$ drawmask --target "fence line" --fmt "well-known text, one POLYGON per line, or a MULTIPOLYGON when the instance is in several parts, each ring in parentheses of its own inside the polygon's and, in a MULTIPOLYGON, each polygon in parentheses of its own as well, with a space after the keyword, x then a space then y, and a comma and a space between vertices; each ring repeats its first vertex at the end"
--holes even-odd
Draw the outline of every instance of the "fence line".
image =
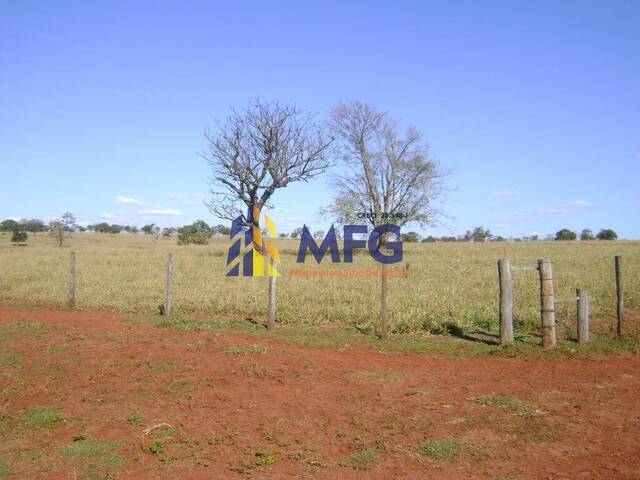
MULTIPOLYGON (((589 341, 590 296, 588 290, 577 288, 575 296, 555 298, 554 293, 552 261, 547 259, 538 259, 537 267, 525 266, 513 266, 510 259, 503 258, 498 260, 500 332, 500 343, 505 345, 514 342, 513 315, 513 271, 533 271, 537 269, 539 274, 541 331, 542 331, 542 345, 544 349, 554 348, 557 344, 557 328, 555 310, 555 304, 576 302, 577 340, 580 345, 589 341)), ((615 256, 614 260, 617 301, 617 334, 621 338, 623 334, 624 301, 623 294, 621 256, 615 256)), ((172 315, 173 301, 173 274, 174 253, 169 253, 167 258, 166 281, 166 295, 164 304, 161 308, 161 313, 168 317, 172 315)), ((68 307, 76 307, 76 275, 77 271, 76 252, 72 251, 70 255, 70 268, 68 277, 67 302, 68 307)), ((276 317, 276 276, 270 276, 268 283, 269 291, 266 328, 270 330, 275 327, 276 317)))

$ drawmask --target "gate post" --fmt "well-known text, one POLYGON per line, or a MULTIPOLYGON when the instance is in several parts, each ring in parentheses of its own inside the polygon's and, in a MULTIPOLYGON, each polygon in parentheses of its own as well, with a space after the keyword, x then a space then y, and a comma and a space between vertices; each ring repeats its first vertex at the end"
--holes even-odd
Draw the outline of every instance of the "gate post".
POLYGON ((170 317, 172 312, 173 294, 173 264, 174 254, 169 252, 167 261, 166 282, 166 296, 164 308, 164 314, 166 317, 170 317))
POLYGON ((587 290, 577 289, 576 291, 578 299, 577 302, 577 341, 581 344, 589 341, 589 298, 587 290))
POLYGON ((545 259, 538 259, 538 266, 540 282, 541 314, 542 343, 543 348, 547 349, 556 347, 556 333, 555 310, 553 286, 552 265, 551 260, 545 259))
POLYGON ((513 290, 511 264, 510 259, 498 259, 499 286, 500 294, 499 304, 500 312, 500 344, 508 344, 512 343, 514 338, 513 329, 513 290))

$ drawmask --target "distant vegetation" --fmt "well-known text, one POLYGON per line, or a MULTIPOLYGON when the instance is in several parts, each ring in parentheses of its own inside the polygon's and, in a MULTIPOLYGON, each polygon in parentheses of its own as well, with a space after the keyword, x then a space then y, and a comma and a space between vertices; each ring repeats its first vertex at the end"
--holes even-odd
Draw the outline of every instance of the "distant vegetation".
MULTIPOLYGON (((135 234, 140 233, 173 237, 177 236, 179 245, 194 244, 207 244, 206 238, 209 231, 210 236, 228 236, 231 230, 228 226, 220 224, 211 226, 202 220, 178 228, 166 227, 162 229, 154 224, 148 224, 141 227, 130 225, 109 224, 105 222, 84 226, 76 224, 74 218, 61 219, 52 221, 48 224, 38 219, 25 219, 17 221, 8 218, 0 223, 0 232, 12 232, 16 230, 31 233, 49 232, 58 239, 62 235, 63 242, 65 237, 63 232, 67 234, 76 231, 114 234, 125 233, 135 234)), ((591 229, 583 229, 579 236, 569 229, 562 229, 541 239, 537 234, 521 237, 506 237, 494 234, 482 226, 478 226, 471 230, 467 230, 464 235, 435 237, 431 235, 424 237, 417 232, 411 231, 402 234, 402 240, 409 243, 420 242, 428 243, 443 242, 487 242, 520 241, 559 240, 570 241, 579 239, 583 241, 606 240, 618 240, 617 233, 611 229, 601 229, 595 236, 591 229)), ((292 229, 290 234, 280 232, 279 238, 300 238, 302 227, 292 229)), ((323 238, 325 231, 319 230, 314 232, 314 238, 323 238)))
POLYGON ((43 232, 48 231, 48 227, 41 220, 35 219, 24 219, 17 221, 10 219, 0 222, 0 231, 13 231, 17 229, 23 231, 32 233, 43 232))

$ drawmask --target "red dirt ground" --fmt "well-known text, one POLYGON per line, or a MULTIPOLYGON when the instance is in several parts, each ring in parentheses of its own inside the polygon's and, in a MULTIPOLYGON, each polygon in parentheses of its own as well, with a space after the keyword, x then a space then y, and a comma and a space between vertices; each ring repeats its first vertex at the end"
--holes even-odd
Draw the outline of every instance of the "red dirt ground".
POLYGON ((141 479, 154 478, 199 479, 249 478, 384 479, 640 479, 640 356, 630 354, 556 361, 483 358, 455 360, 415 354, 384 355, 369 351, 302 348, 262 338, 215 332, 185 332, 125 321, 113 313, 17 309, 0 306, 0 359, 0 459, 14 471, 8 478, 49 479, 103 478, 141 479), (420 453, 423 441, 452 439, 467 447, 447 458, 431 458, 420 453), (27 407, 55 406, 64 420, 47 426, 26 423, 27 407), (88 440, 119 441, 114 451, 70 455, 63 445, 80 445, 88 440), (473 399, 483 395, 509 396, 532 406, 482 405, 473 399), (163 422, 171 425, 158 427, 145 434, 146 430, 163 422))

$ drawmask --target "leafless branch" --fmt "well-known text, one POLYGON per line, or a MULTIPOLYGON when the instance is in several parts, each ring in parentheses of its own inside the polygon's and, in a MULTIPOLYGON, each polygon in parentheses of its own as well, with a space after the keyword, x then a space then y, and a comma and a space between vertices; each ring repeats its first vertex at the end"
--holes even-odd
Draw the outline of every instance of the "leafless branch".
POLYGON ((387 113, 379 111, 367 104, 359 102, 346 102, 333 109, 331 127, 339 142, 341 166, 340 172, 332 178, 336 194, 333 204, 324 211, 333 214, 338 221, 349 218, 354 210, 371 214, 370 223, 374 226, 384 223, 394 223, 400 226, 410 222, 417 222, 423 225, 435 223, 441 212, 435 206, 435 202, 444 191, 444 181, 448 173, 430 158, 428 146, 424 141, 422 133, 411 126, 402 134, 398 123, 389 119, 387 113), (401 217, 383 218, 382 214, 405 214, 401 217))
POLYGON ((219 124, 215 132, 206 131, 207 150, 202 154, 211 167, 211 199, 207 204, 213 214, 224 219, 234 219, 241 213, 240 204, 248 208, 256 206, 260 209, 267 204, 275 191, 297 181, 307 181, 324 172, 330 165, 333 138, 329 136, 322 125, 314 120, 313 116, 304 112, 295 105, 281 105, 277 102, 264 102, 255 98, 241 111, 234 110, 219 124))

